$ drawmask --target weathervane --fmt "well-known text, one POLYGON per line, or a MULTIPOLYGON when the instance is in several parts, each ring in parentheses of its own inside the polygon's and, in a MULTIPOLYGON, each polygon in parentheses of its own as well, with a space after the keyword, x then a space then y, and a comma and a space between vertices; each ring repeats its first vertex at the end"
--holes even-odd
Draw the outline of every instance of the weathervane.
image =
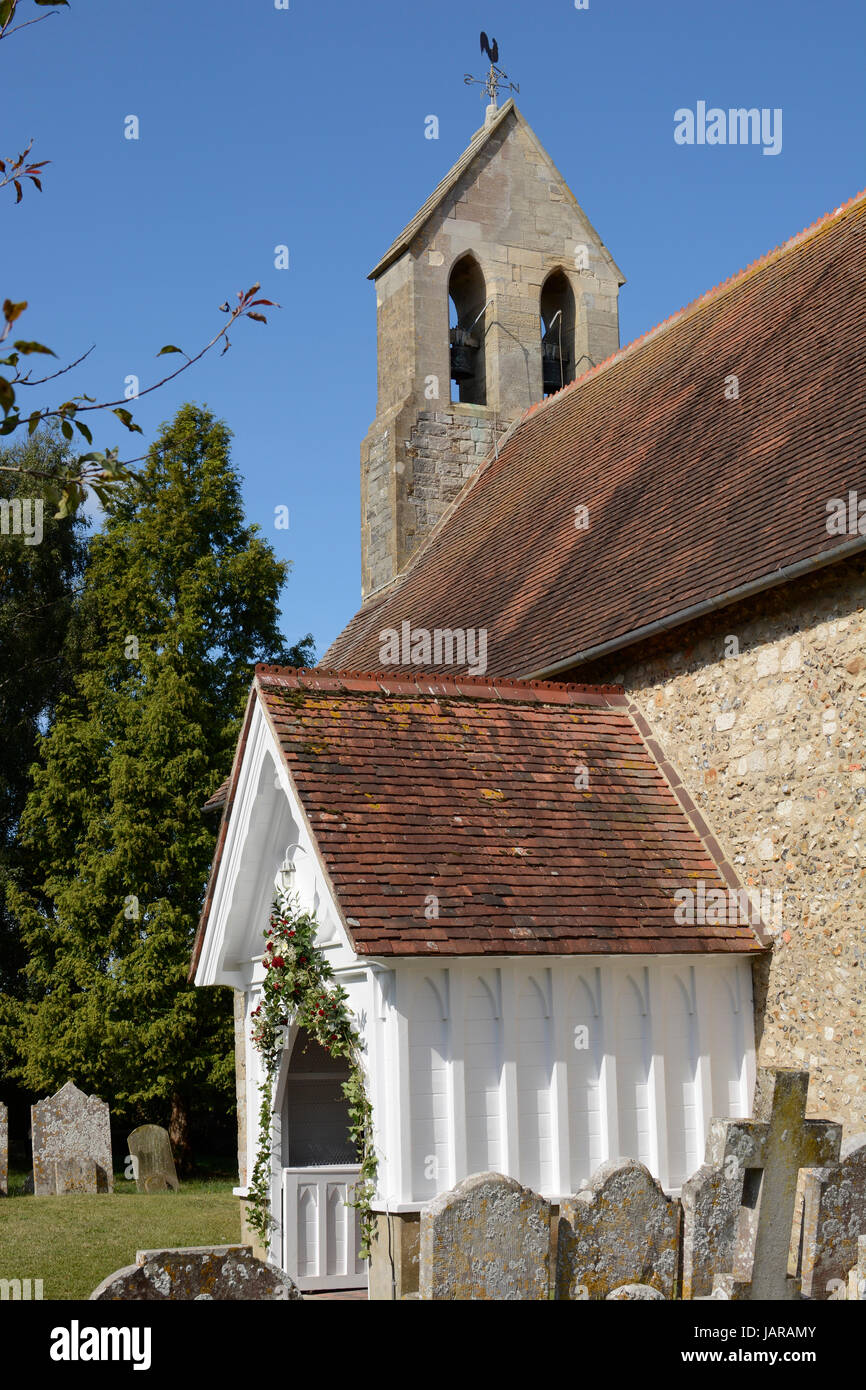
POLYGON ((519 93, 519 86, 508 81, 508 75, 496 66, 499 56, 498 45, 495 39, 490 40, 483 30, 480 35, 480 44, 481 52, 487 55, 490 61, 490 69, 486 79, 476 79, 470 74, 464 75, 464 81, 467 85, 477 83, 483 86, 491 104, 495 107, 497 103, 497 94, 500 87, 519 93))

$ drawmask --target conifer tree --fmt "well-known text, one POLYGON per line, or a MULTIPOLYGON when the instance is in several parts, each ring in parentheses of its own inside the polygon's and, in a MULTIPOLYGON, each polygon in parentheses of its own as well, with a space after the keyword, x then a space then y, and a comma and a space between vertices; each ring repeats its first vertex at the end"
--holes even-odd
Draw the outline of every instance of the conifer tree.
MULTIPOLYGON (((82 517, 55 519, 55 502, 47 495, 52 476, 68 466, 69 447, 58 430, 45 428, 26 440, 0 450, 0 731, 0 1017, 5 997, 19 989, 23 954, 19 933, 6 904, 6 887, 18 859, 17 828, 29 788, 29 769, 34 759, 40 730, 50 722, 58 697, 68 686, 69 675, 67 633, 85 562, 85 523, 82 517)), ((6 1073, 9 1059, 3 1052, 0 1028, 0 1078, 6 1073)))
POLYGON ((21 1080, 35 1090, 53 1089, 68 1079, 110 1101, 115 1118, 167 1120, 177 1156, 187 1159, 190 1100, 225 1110, 233 1092, 231 992, 197 989, 186 982, 191 947, 214 846, 215 827, 201 806, 229 769, 255 660, 303 664, 313 639, 288 652, 278 630, 278 600, 289 569, 244 519, 238 479, 229 462, 229 430, 202 407, 185 405, 152 446, 140 475, 112 505, 104 530, 94 537, 76 627, 78 668, 72 692, 60 702, 54 723, 44 740, 20 830, 28 858, 21 886, 9 893, 27 949, 27 999, 17 1014, 21 1080))

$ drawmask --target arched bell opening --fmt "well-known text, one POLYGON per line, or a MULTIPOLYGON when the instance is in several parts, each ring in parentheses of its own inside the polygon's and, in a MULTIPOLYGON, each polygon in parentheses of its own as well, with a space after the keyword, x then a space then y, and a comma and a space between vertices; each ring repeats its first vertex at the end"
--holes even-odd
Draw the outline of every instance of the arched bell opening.
POLYGON ((282 1145, 283 1163, 291 1168, 308 1167, 328 1167, 359 1162, 359 1158, 350 1136, 349 1102, 343 1092, 343 1083, 349 1079, 349 1065, 345 1059, 332 1056, 306 1030, 301 1029, 294 1044, 287 1071, 282 1111, 282 1145))
POLYGON ((450 371, 452 386, 451 399, 464 403, 485 405, 487 400, 485 346, 485 311, 487 304, 486 284, 480 266, 472 255, 466 254, 455 263, 449 279, 450 371))
POLYGON ((543 383, 543 393, 545 397, 555 393, 575 378, 575 338, 576 306, 574 293, 568 278, 562 269, 555 269, 547 278, 542 287, 540 303, 543 383))

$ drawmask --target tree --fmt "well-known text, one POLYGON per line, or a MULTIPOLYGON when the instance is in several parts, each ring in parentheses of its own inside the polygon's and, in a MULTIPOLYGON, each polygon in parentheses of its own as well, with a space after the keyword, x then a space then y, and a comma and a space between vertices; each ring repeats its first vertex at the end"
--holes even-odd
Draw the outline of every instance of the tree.
MULTIPOLYGON (((61 471, 68 466, 68 447, 57 429, 39 431, 31 439, 0 451, 0 464, 32 470, 28 473, 0 471, 0 728, 4 732, 0 745, 0 999, 20 987, 20 972, 24 962, 22 943, 6 902, 7 882, 20 860, 16 833, 29 788, 29 765, 34 761, 39 733, 51 720, 59 696, 70 687, 68 632, 77 590, 81 584, 85 561, 85 523, 80 517, 51 521, 52 507, 46 501, 43 474, 61 471)), ((9 1061, 0 1054, 0 1076, 9 1061)))
POLYGON ((226 1107, 233 1091, 231 1008, 226 991, 198 990, 186 983, 190 952, 214 845, 214 827, 200 808, 229 770, 254 661, 302 662, 313 644, 310 637, 288 652, 278 630, 278 599, 289 569, 243 518, 238 479, 229 463, 229 431, 206 410, 187 404, 152 445, 140 477, 112 503, 103 533, 94 536, 75 631, 78 672, 44 739, 20 830, 27 858, 20 884, 9 891, 27 951, 27 998, 17 1009, 16 1034, 21 1057, 17 1075, 32 1089, 54 1088, 70 1077, 109 1100, 116 1117, 169 1115, 172 1140, 181 1161, 187 1156, 190 1096, 226 1107))
MULTIPOLYGON (((76 368, 89 354, 91 347, 65 366, 37 376, 28 359, 55 356, 52 349, 31 338, 17 338, 11 342, 12 351, 0 357, 0 411, 0 436, 9 436, 26 425, 30 435, 47 422, 57 423, 67 443, 77 438, 75 431, 92 447, 94 413, 112 412, 130 432, 141 433, 125 400, 98 401, 82 392, 54 406, 23 409, 20 391, 41 387, 76 368)), ((43 486, 43 497, 57 508, 57 519, 75 511, 90 489, 104 506, 110 493, 131 476, 131 466, 140 459, 120 460, 118 447, 101 450, 65 454, 58 468, 33 472, 25 454, 16 464, 0 463, 0 469, 38 478, 43 486)), ((219 310, 229 316, 221 329, 192 357, 174 344, 164 345, 155 355, 179 354, 187 360, 177 369, 138 392, 138 397, 156 391, 192 366, 222 341, 222 354, 231 346, 227 331, 240 317, 267 324, 260 307, 279 307, 274 301, 256 297, 261 287, 257 282, 249 290, 237 292, 237 304, 232 308, 227 300, 219 310)), ((0 160, 0 189, 14 187, 16 204, 22 201, 24 186, 41 191, 46 159, 31 160, 32 140, 20 154, 0 160)), ((47 13, 21 20, 18 7, 24 11, 24 0, 0 0, 0 43, 25 28, 50 18, 61 7, 68 8, 68 0, 32 0, 47 13)), ((6 298, 1 300, 0 343, 4 343, 28 306, 28 301, 6 298)))

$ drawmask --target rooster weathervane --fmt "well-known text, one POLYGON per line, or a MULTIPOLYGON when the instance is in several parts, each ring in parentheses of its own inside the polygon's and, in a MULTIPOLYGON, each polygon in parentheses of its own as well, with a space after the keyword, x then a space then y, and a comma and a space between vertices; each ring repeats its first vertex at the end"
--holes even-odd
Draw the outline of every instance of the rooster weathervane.
POLYGON ((491 104, 495 107, 497 103, 497 94, 500 87, 519 93, 519 85, 509 82, 507 74, 496 66, 499 58, 498 42, 494 39, 489 39, 483 30, 480 35, 480 50, 490 59, 490 68, 486 79, 476 79, 470 74, 464 75, 464 81, 467 85, 477 83, 483 87, 491 104))

